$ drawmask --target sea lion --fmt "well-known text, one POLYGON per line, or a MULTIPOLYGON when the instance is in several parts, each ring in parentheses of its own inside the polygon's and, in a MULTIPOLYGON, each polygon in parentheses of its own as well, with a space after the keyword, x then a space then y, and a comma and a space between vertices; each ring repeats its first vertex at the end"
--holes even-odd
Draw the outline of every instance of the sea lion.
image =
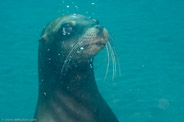
POLYGON ((41 39, 39 41, 38 63, 39 81, 39 93, 37 105, 35 115, 35 119, 39 122, 118 122, 118 120, 112 111, 103 98, 100 94, 96 84, 93 67, 93 61, 94 57, 99 51, 103 49, 107 42, 109 37, 108 31, 104 27, 100 25, 98 21, 78 14, 73 14, 71 15, 65 15, 57 18, 49 23, 44 29, 41 35, 41 39))

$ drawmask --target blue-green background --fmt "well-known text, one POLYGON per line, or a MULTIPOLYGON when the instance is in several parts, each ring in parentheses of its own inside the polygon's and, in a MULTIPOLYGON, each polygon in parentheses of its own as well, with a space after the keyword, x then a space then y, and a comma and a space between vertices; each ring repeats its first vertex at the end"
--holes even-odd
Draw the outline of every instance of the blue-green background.
POLYGON ((103 80, 106 68, 106 54, 104 50, 96 57, 95 66, 96 79, 101 93, 121 122, 184 122, 184 0, 72 0, 1 0, 0 3, 0 120, 5 119, 23 118, 27 119, 33 117, 37 100, 38 90, 37 65, 37 55, 38 41, 41 31, 45 25, 54 18, 63 14, 73 13, 77 13, 96 18, 107 28, 113 38, 113 43, 119 59, 121 70, 121 77, 117 73, 114 81, 112 81, 112 64, 105 82, 103 80), (93 6, 91 3, 95 3, 93 6))

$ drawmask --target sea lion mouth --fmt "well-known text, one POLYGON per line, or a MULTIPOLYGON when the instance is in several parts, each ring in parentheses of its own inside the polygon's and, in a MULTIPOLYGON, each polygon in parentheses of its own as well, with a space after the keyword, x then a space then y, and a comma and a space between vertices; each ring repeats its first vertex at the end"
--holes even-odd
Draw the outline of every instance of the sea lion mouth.
POLYGON ((96 43, 94 43, 98 46, 105 46, 107 44, 100 42, 96 43))
POLYGON ((105 47, 106 43, 100 42, 95 42, 97 43, 93 43, 87 44, 83 46, 80 46, 86 48, 87 47, 95 45, 99 47, 102 47, 100 46, 105 47))

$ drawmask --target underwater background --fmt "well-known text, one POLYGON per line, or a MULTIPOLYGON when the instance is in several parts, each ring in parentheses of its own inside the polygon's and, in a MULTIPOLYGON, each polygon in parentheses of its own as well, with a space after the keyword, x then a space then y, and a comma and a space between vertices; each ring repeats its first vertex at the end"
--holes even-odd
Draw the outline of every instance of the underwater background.
POLYGON ((184 0, 5 0, 1 0, 0 5, 0 121, 7 119, 32 119, 34 115, 38 94, 38 79, 37 62, 38 42, 42 30, 47 23, 59 16, 67 14, 81 14, 93 18, 98 19, 102 25, 106 27, 113 39, 113 45, 116 51, 120 66, 121 74, 120 76, 118 64, 115 78, 112 80, 113 75, 112 61, 110 61, 110 66, 107 78, 104 82, 107 63, 107 55, 104 49, 101 53, 96 56, 94 64, 97 84, 102 95, 118 118, 120 122, 184 122, 184 0))

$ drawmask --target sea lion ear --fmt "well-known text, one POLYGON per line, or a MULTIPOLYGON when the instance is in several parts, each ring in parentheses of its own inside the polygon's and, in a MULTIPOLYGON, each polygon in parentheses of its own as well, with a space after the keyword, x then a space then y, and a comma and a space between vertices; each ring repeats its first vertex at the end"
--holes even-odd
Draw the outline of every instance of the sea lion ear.
POLYGON ((47 37, 46 36, 42 36, 38 41, 38 42, 42 42, 47 40, 47 37))

